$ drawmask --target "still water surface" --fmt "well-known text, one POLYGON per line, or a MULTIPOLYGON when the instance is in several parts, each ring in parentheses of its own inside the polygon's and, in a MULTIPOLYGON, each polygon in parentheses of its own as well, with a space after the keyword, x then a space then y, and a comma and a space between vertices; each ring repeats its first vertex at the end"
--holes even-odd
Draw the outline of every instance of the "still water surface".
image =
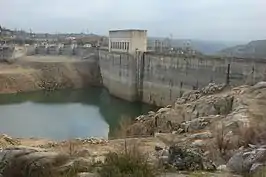
POLYGON ((0 95, 0 133, 4 133, 16 137, 32 137, 47 138, 57 140, 61 140, 78 137, 82 138, 94 136, 95 137, 103 137, 108 138, 114 131, 122 118, 133 118, 141 114, 145 113, 155 108, 146 104, 138 103, 132 103, 110 96, 108 92, 101 88, 91 88, 83 90, 67 90, 51 92, 40 92, 0 95))

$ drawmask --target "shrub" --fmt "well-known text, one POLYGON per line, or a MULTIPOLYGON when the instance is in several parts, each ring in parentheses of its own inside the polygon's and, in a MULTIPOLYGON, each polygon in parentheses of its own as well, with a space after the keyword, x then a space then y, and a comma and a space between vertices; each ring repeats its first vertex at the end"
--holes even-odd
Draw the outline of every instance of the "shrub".
POLYGON ((101 177, 155 177, 156 175, 156 169, 150 164, 149 164, 147 156, 139 151, 136 146, 130 148, 124 147, 126 148, 124 152, 117 153, 111 152, 106 155, 106 159, 102 166, 99 170, 98 172, 100 176, 101 177))
POLYGON ((241 127, 239 130, 239 137, 240 135, 239 142, 239 146, 242 146, 247 147, 249 143, 250 144, 264 144, 266 143, 265 138, 266 140, 266 127, 265 120, 263 119, 258 119, 258 117, 255 118, 257 119, 253 119, 252 122, 250 122, 249 126, 241 127))
POLYGON ((249 144, 254 144, 252 145, 261 144, 265 144, 266 142, 266 124, 261 120, 257 119, 253 119, 247 124, 239 125, 239 126, 230 132, 228 128, 222 123, 215 127, 214 131, 213 129, 214 135, 214 140, 211 147, 210 145, 208 151, 212 152, 213 156, 212 158, 217 158, 217 156, 221 157, 223 160, 227 161, 234 154, 235 150, 240 149, 238 148, 243 147, 245 148, 249 146, 249 144))
POLYGON ((229 145, 230 139, 227 138, 226 135, 224 124, 222 124, 222 126, 218 128, 217 127, 217 132, 215 136, 215 140, 219 151, 221 155, 225 155, 227 150, 229 149, 229 145))

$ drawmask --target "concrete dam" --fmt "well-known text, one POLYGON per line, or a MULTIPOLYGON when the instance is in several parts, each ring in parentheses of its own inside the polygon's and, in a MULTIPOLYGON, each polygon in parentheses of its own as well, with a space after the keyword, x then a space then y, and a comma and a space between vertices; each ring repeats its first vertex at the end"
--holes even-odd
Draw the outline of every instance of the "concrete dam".
POLYGON ((218 83, 216 84, 223 83, 233 85, 252 84, 265 79, 265 71, 266 61, 257 59, 247 60, 232 58, 215 58, 206 56, 202 57, 190 56, 192 57, 159 55, 151 53, 136 53, 135 55, 118 53, 99 50, 99 62, 101 74, 103 80, 103 84, 109 91, 112 94, 127 100, 133 101, 137 100, 160 106, 171 104, 186 91, 204 87, 211 82, 218 83))
POLYGON ((107 50, 95 48, 90 48, 68 47, 59 49, 53 47, 44 49, 43 47, 37 48, 28 47, 27 50, 27 55, 44 55, 57 57, 61 55, 72 56, 85 60, 91 60, 93 61, 88 68, 93 70, 93 75, 99 79, 102 86, 109 90, 110 94, 129 101, 139 101, 160 106, 171 104, 186 91, 200 88, 207 85, 211 82, 217 83, 227 83, 231 85, 251 84, 265 79, 266 60, 254 59, 247 60, 236 58, 225 58, 205 56, 160 55, 155 53, 143 52, 128 53, 118 52, 110 52, 107 50), (96 69, 98 66, 99 70, 96 69))

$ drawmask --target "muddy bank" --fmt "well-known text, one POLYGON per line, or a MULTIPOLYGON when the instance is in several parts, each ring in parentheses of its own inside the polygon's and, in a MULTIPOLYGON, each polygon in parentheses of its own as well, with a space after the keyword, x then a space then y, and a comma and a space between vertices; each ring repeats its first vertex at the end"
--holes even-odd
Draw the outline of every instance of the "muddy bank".
POLYGON ((83 88, 89 86, 101 86, 101 78, 98 65, 96 61, 92 60, 84 60, 73 58, 68 57, 38 56, 29 56, 20 59, 15 62, 11 64, 0 64, 0 93, 9 93, 26 92, 38 90, 52 90, 68 88, 83 88))

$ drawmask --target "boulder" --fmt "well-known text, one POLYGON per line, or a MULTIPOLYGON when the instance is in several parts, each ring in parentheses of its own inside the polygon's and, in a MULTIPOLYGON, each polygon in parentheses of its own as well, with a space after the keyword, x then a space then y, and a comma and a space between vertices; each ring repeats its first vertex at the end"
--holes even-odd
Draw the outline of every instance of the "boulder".
POLYGON ((109 141, 105 139, 100 138, 96 138, 92 137, 90 138, 86 138, 81 140, 83 144, 89 143, 90 144, 108 144, 109 141))
POLYGON ((166 108, 161 108, 156 112, 159 113, 164 113, 172 109, 170 108, 164 107, 166 108))
POLYGON ((195 139, 208 139, 213 137, 212 133, 209 131, 204 131, 206 132, 195 133, 190 135, 190 138, 195 139))
POLYGON ((34 177, 42 175, 45 176, 54 176, 71 172, 75 173, 81 171, 87 170, 91 163, 91 161, 87 159, 83 158, 74 158, 67 154, 49 151, 39 148, 26 147, 22 146, 16 146, 12 147, 6 148, 0 151, 0 176, 7 177, 34 177), (73 172, 73 167, 75 169, 73 172))
POLYGON ((206 142, 203 140, 196 139, 198 140, 194 140, 191 144, 192 147, 197 147, 195 148, 199 147, 198 148, 205 146, 206 146, 206 142))
POLYGON ((98 177, 98 175, 94 173, 84 172, 80 173, 76 176, 79 177, 98 177))
POLYGON ((264 166, 266 163, 266 147, 262 146, 262 147, 253 146, 249 146, 251 147, 246 149, 241 150, 233 155, 229 160, 227 163, 227 168, 233 172, 240 174, 255 173, 259 166, 264 166))
POLYGON ((260 82, 259 82, 253 86, 252 86, 250 90, 252 91, 266 88, 266 82, 264 81, 260 82))
POLYGON ((209 160, 205 158, 204 158, 202 154, 193 150, 190 148, 180 147, 176 145, 175 145, 168 147, 168 152, 166 153, 162 153, 161 157, 160 158, 164 165, 172 167, 179 171, 180 170, 188 171, 203 170, 215 170, 216 168, 214 164, 209 160))

